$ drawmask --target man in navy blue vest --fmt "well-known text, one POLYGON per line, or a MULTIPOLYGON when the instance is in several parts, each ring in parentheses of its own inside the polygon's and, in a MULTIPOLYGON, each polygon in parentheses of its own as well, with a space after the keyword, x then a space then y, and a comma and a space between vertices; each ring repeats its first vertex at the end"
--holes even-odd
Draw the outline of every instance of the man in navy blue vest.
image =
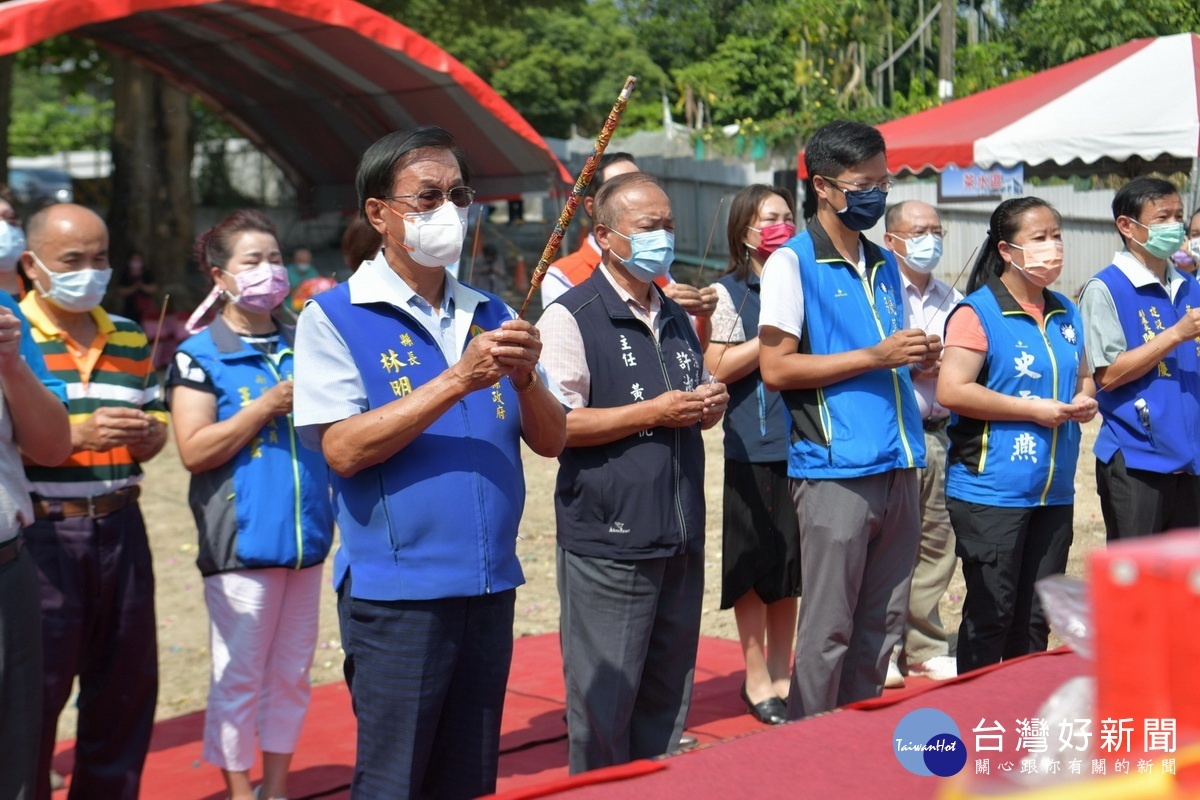
POLYGON ((800 608, 792 683, 788 698, 789 718, 797 719, 882 693, 890 654, 903 633, 912 572, 921 535, 917 469, 925 466, 925 447, 921 416, 911 383, 910 365, 934 366, 941 351, 941 339, 918 328, 904 329, 903 289, 895 258, 860 234, 876 225, 884 213, 889 182, 883 137, 873 127, 837 121, 818 130, 806 145, 805 162, 809 177, 804 206, 809 226, 773 254, 764 265, 759 324, 762 374, 768 389, 781 391, 792 422, 789 475, 800 524, 802 581, 806 592, 800 608))
POLYGON ((1094 446, 1097 484, 1108 540, 1131 537, 1200 525, 1200 310, 1200 286, 1194 277, 1178 270, 1170 261, 1185 239, 1183 200, 1173 185, 1163 179, 1144 177, 1129 182, 1116 193, 1112 206, 1115 222, 1126 247, 1085 286, 1080 302, 1088 359, 1094 371, 1103 423, 1094 446))
POLYGON ((438 127, 427 127, 386 135, 365 152, 356 175, 361 214, 383 238, 383 251, 341 286, 317 296, 300 315, 295 344, 295 418, 306 443, 320 448, 336 475, 333 488, 341 545, 333 563, 347 678, 359 727, 352 796, 467 798, 495 792, 502 704, 511 660, 515 588, 524 581, 514 548, 525 496, 519 441, 540 455, 556 457, 565 440, 564 408, 538 373, 539 333, 495 296, 457 282, 444 268, 460 257, 472 195, 466 163, 450 135, 438 127))
POLYGON ((595 237, 603 253, 600 267, 549 307, 539 322, 545 341, 544 362, 571 409, 567 416, 567 446, 561 455, 555 495, 562 644, 567 695, 570 771, 574 773, 668 753, 678 747, 690 701, 703 597, 705 504, 703 431, 719 422, 729 399, 724 385, 706 380, 699 343, 686 312, 652 283, 667 271, 673 258, 673 221, 669 200, 653 176, 634 172, 607 180, 595 199, 595 237))

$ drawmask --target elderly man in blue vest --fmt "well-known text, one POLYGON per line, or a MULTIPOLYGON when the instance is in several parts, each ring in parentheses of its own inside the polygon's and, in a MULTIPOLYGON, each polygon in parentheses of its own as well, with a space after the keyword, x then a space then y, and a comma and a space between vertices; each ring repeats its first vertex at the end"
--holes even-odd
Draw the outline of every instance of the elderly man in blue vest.
POLYGON ((540 334, 496 297, 458 282, 444 268, 460 257, 472 195, 464 157, 449 134, 438 127, 391 133, 370 147, 360 161, 356 183, 362 216, 383 236, 383 250, 346 283, 313 299, 301 314, 296 335, 295 416, 305 440, 319 446, 336 475, 333 484, 341 544, 334 565, 346 674, 358 723, 357 763, 350 792, 359 798, 408 797, 470 798, 495 791, 502 704, 511 660, 515 588, 524 582, 514 546, 526 494, 519 451, 522 438, 539 455, 558 456, 565 438, 564 408, 539 374, 540 334))
POLYGON ((1200 282, 1175 267, 1170 259, 1185 241, 1184 207, 1177 189, 1164 179, 1141 177, 1129 182, 1116 193, 1112 205, 1116 226, 1126 248, 1086 284, 1080 300, 1088 359, 1094 371, 1103 423, 1095 444, 1097 484, 1108 541, 1200 525, 1200 349, 1200 282))
POLYGON ((706 380, 699 342, 685 311, 652 283, 669 269, 673 256, 673 221, 669 200, 653 176, 634 172, 607 180, 594 201, 595 237, 602 251, 602 263, 586 281, 564 293, 538 321, 545 340, 544 363, 571 408, 555 493, 558 579, 569 738, 569 768, 573 773, 664 754, 678 747, 690 701, 703 597, 705 504, 703 431, 719 422, 729 399, 724 385, 706 380))
POLYGON ((941 339, 918 328, 904 329, 903 286, 894 256, 861 235, 883 217, 889 182, 883 137, 873 128, 858 123, 833 122, 816 131, 806 146, 805 161, 810 183, 806 195, 807 227, 767 259, 762 276, 760 326, 762 376, 768 388, 781 392, 792 422, 789 474, 800 525, 802 579, 806 594, 800 608, 792 683, 788 699, 789 718, 797 719, 882 693, 890 654, 904 632, 912 571, 921 535, 918 469, 925 466, 925 445, 921 416, 911 381, 910 365, 932 368, 941 352, 941 339))

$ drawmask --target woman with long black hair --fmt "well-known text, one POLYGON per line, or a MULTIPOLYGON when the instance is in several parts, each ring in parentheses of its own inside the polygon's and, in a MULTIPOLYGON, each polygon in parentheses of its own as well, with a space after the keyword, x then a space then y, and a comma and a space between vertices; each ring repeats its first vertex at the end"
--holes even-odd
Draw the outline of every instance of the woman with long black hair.
POLYGON ((1064 571, 1073 535, 1074 478, 1080 441, 1079 424, 1096 416, 1095 388, 1084 355, 1083 331, 1077 307, 1062 294, 1048 290, 1062 269, 1063 251, 1059 214, 1046 202, 1034 196, 1003 201, 992 214, 988 238, 973 269, 966 297, 948 319, 937 397, 951 411, 946 496, 967 586, 957 650, 958 674, 1046 648, 1050 628, 1033 586, 1038 579, 1064 571))

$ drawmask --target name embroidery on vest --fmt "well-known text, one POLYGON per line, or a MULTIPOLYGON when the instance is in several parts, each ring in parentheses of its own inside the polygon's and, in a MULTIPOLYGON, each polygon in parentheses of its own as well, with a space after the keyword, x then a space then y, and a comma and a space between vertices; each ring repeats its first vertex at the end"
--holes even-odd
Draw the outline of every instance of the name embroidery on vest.
POLYGON ((396 377, 391 377, 395 373, 402 373, 407 366, 420 365, 420 361, 412 349, 407 349, 413 347, 413 341, 410 334, 404 333, 399 336, 400 348, 408 351, 402 356, 394 349, 390 348, 380 354, 380 363, 390 387, 396 397, 402 397, 412 392, 414 387, 410 378, 406 375, 400 374, 396 377))

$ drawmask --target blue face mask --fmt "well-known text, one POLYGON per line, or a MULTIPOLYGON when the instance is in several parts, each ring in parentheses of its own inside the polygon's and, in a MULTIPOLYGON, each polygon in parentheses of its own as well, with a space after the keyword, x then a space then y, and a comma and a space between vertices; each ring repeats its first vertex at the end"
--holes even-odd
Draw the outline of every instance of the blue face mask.
POLYGON ((0 272, 11 272, 15 270, 20 255, 26 248, 26 239, 21 228, 5 221, 0 221, 0 272))
POLYGON ((613 258, 621 263, 635 279, 645 283, 649 283, 667 274, 673 261, 674 233, 664 230, 640 232, 628 236, 610 228, 610 232, 629 240, 631 247, 631 254, 629 260, 622 260, 614 253, 613 258))
POLYGON ((885 213, 887 192, 876 188, 862 191, 843 191, 847 205, 845 209, 837 212, 839 220, 850 230, 859 231, 865 231, 875 226, 885 213))

